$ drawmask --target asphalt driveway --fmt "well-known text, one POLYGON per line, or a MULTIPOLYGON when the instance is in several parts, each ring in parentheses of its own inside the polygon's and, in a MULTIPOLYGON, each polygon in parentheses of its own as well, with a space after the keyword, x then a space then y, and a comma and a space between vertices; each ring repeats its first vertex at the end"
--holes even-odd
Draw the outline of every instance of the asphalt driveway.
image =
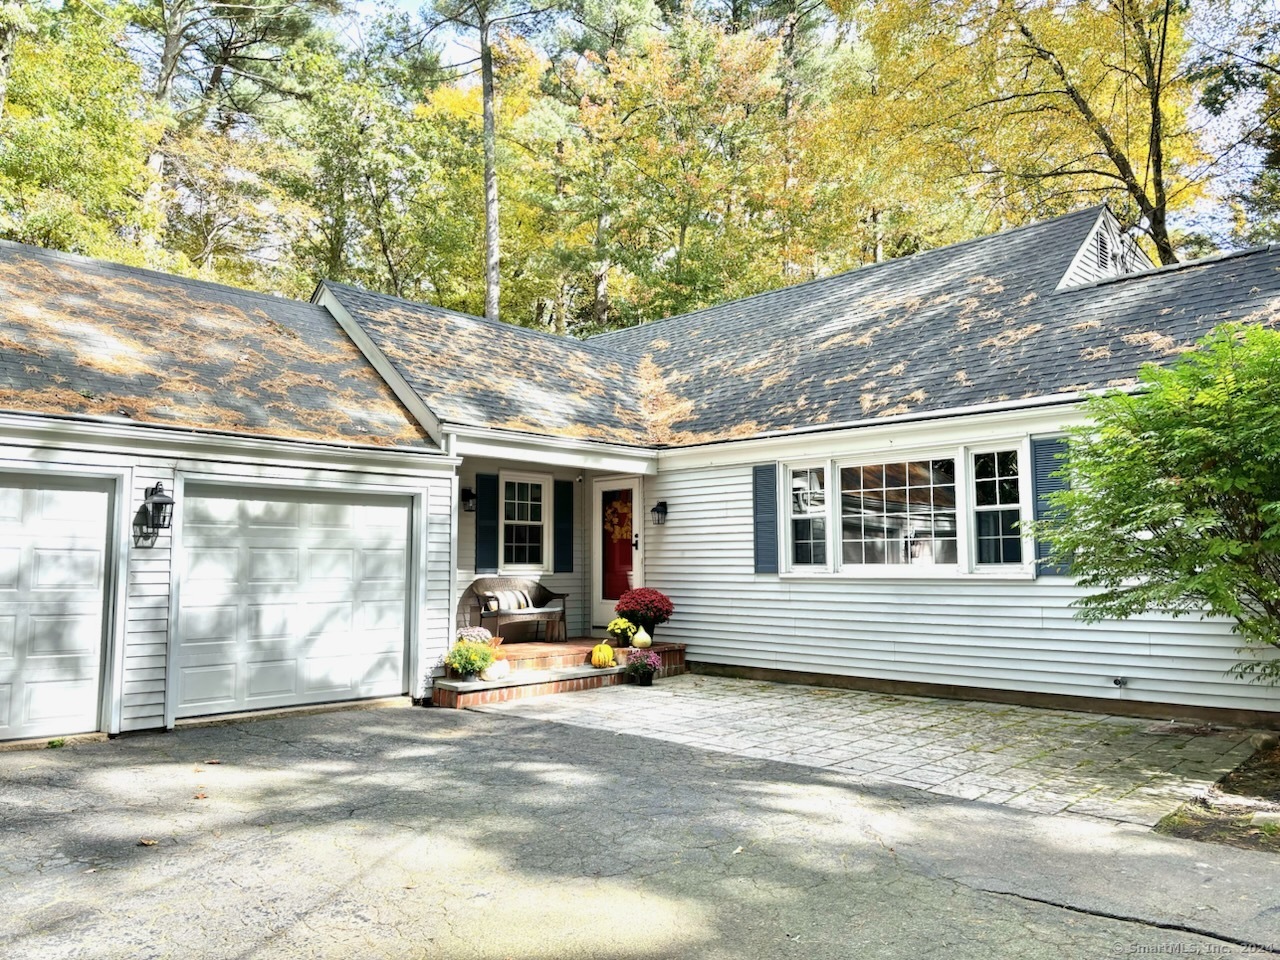
POLYGON ((1161 838, 1136 825, 1019 810, 860 779, 856 775, 583 727, 505 716, 406 707, 270 719, 0 756, 0 954, 7 958, 113 957, 136 958, 795 957, 1104 958, 1163 953, 1239 956, 1280 955, 1280 863, 1266 855, 1161 838))

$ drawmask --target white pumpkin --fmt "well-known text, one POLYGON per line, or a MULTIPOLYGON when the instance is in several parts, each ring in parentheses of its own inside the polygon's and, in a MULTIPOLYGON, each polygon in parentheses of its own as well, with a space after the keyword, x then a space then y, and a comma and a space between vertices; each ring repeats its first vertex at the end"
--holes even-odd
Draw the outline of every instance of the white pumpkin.
POLYGON ((504 659, 499 660, 495 660, 481 672, 481 680, 489 682, 499 680, 508 676, 511 670, 510 663, 504 659))

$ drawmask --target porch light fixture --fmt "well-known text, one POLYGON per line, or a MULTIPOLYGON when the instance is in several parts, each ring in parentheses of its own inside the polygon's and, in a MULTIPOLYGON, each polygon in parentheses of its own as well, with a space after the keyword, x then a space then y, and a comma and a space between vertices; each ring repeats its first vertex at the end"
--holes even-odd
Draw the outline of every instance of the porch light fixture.
POLYGON ((166 494, 162 482, 145 489, 145 499, 134 515, 133 524, 134 544, 140 547, 150 547, 155 545, 160 531, 171 528, 174 499, 166 494))
POLYGON ((666 521, 668 512, 667 501, 660 501, 655 504, 651 511, 652 520, 655 525, 664 525, 666 521))
POLYGON ((477 504, 478 500, 476 492, 471 488, 462 488, 460 498, 461 505, 464 512, 475 512, 477 509, 477 504))
POLYGON ((158 483, 154 486, 146 489, 146 498, 143 504, 143 509, 146 515, 145 520, 146 531, 154 535, 171 527, 173 509, 175 500, 164 492, 163 483, 158 483))

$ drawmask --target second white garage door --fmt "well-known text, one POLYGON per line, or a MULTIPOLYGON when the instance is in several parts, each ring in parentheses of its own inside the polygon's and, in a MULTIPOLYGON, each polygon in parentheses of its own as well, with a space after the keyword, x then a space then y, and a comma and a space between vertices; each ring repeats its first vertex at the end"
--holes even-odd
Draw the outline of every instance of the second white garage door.
POLYGON ((410 501, 406 498, 376 498, 272 491, 253 494, 188 484, 183 498, 182 573, 175 661, 175 716, 180 718, 255 709, 401 694, 406 691, 410 501))

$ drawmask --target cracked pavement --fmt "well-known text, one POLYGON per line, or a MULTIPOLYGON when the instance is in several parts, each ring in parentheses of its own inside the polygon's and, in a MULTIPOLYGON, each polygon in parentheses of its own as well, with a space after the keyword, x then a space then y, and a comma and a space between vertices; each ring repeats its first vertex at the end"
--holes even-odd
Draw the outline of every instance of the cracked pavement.
POLYGON ((1269 855, 1158 837, 1140 825, 1027 810, 944 795, 839 771, 723 752, 623 733, 511 716, 401 707, 265 719, 0 755, 0 956, 7 958, 666 958, 1107 958, 1133 955, 1280 956, 1280 861, 1269 855))

